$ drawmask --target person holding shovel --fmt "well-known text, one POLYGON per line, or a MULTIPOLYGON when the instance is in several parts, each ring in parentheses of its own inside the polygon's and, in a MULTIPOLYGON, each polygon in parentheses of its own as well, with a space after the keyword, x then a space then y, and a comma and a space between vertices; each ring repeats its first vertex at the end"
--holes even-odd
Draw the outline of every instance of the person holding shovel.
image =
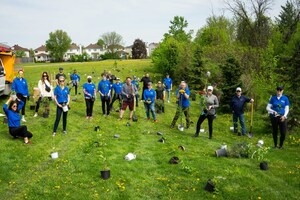
POLYGON ((100 94, 100 96, 102 104, 102 108, 103 116, 109 116, 110 112, 110 108, 109 105, 110 101, 111 85, 109 81, 108 79, 107 81, 107 76, 105 75, 103 75, 101 80, 98 85, 98 91, 100 94), (105 108, 105 104, 106 106, 106 111, 105 108))
POLYGON ((148 89, 145 90, 143 94, 145 110, 146 110, 146 115, 148 120, 150 120, 150 114, 149 110, 151 110, 152 115, 154 122, 157 122, 155 111, 155 106, 154 108, 156 97, 156 93, 154 89, 152 87, 152 82, 149 82, 148 85, 148 89))
POLYGON ((230 105, 232 112, 234 129, 234 133, 238 133, 238 120, 240 121, 241 131, 242 131, 241 134, 239 134, 237 135, 246 136, 246 130, 244 116, 244 108, 247 102, 248 103, 253 103, 255 99, 251 99, 243 95, 242 94, 242 89, 239 87, 237 87, 236 90, 236 95, 233 96, 231 100, 231 105, 230 105))
POLYGON ((220 106, 219 105, 218 98, 214 95, 212 94, 213 90, 213 86, 208 86, 206 95, 204 97, 204 102, 205 106, 200 115, 197 123, 196 132, 194 136, 194 137, 198 137, 199 135, 201 125, 206 118, 208 119, 209 131, 209 139, 212 139, 213 129, 213 121, 215 117, 216 112, 216 108, 220 106))
POLYGON ((96 87, 94 83, 92 83, 92 77, 90 76, 87 77, 87 81, 83 86, 83 91, 86 104, 86 119, 92 119, 93 113, 93 107, 96 96, 96 87))
POLYGON ((186 118, 186 125, 187 129, 189 128, 190 124, 190 116, 189 112, 190 102, 189 100, 190 92, 188 88, 186 83, 183 80, 180 85, 178 90, 176 92, 176 96, 178 104, 178 106, 174 117, 170 126, 170 128, 174 128, 175 124, 177 121, 180 115, 184 114, 186 118))
POLYGON ((287 116, 289 112, 289 105, 290 105, 288 97, 284 95, 283 94, 284 87, 283 86, 279 86, 275 89, 277 90, 277 95, 271 97, 271 98, 266 108, 269 113, 271 121, 272 127, 272 131, 274 144, 274 148, 284 149, 283 148, 283 146, 287 130, 287 116), (279 146, 277 146, 278 138, 278 128, 279 126, 280 134, 280 141, 279 146))
POLYGON ((24 103, 21 99, 17 98, 14 101, 12 97, 10 97, 4 105, 3 107, 3 111, 4 111, 7 117, 8 125, 9 129, 9 133, 15 138, 22 137, 24 138, 24 143, 27 144, 32 144, 30 140, 29 139, 33 136, 32 133, 27 130, 27 126, 22 125, 21 127, 20 122, 20 117, 19 112, 25 104, 24 103))
POLYGON ((123 118, 124 113, 128 105, 130 112, 130 120, 132 120, 133 113, 134 107, 134 98, 138 91, 136 87, 131 82, 131 78, 129 77, 126 78, 126 82, 122 87, 122 93, 123 103, 120 112, 119 120, 122 120, 123 118))

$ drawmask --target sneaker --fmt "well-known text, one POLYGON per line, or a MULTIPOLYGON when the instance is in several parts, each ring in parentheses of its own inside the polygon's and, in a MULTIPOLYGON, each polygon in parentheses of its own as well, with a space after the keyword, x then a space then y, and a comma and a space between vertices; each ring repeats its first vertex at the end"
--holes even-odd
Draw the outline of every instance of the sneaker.
POLYGON ((89 119, 89 116, 86 116, 86 119, 89 119))
POLYGON ((200 135, 195 133, 192 137, 200 137, 198 136, 200 135))
POLYGON ((33 117, 37 117, 38 115, 38 113, 35 113, 33 117))
POLYGON ((153 121, 156 123, 159 121, 155 120, 153 121))
POLYGON ((56 136, 56 132, 53 132, 52 136, 56 136))
POLYGON ((67 134, 67 131, 63 131, 63 134, 67 134))
POLYGON ((283 146, 279 146, 278 149, 282 149, 281 150, 285 148, 283 146))
POLYGON ((21 121, 24 122, 26 122, 25 117, 22 117, 21 121))
POLYGON ((150 120, 150 118, 147 118, 147 120, 150 120))
POLYGON ((212 139, 212 136, 209 136, 209 139, 212 139))
POLYGON ((26 144, 32 144, 32 143, 29 139, 28 142, 23 142, 26 144))
POLYGON ((169 99, 167 102, 170 103, 169 99))
POLYGON ((90 115, 89 119, 93 119, 92 115, 91 117, 90 115))

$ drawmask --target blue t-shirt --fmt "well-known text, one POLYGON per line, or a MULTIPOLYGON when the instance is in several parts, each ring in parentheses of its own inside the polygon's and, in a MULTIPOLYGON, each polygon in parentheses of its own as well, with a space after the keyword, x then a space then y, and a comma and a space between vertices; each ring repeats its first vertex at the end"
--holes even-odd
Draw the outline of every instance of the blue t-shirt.
POLYGON ((164 78, 163 83, 166 87, 166 89, 171 89, 172 81, 172 79, 170 78, 164 78))
POLYGON ((107 95, 108 95, 109 91, 110 93, 111 86, 110 82, 107 80, 103 81, 105 80, 101 80, 98 85, 98 92, 99 90, 102 94, 107 95))
POLYGON ((231 108, 234 113, 238 115, 240 115, 244 113, 244 105, 249 102, 250 102, 251 99, 242 95, 239 97, 236 95, 232 98, 231 103, 231 108))
POLYGON ((29 96, 28 87, 28 85, 26 79, 22 78, 23 79, 17 78, 16 77, 13 81, 12 86, 12 91, 16 91, 14 92, 19 93, 23 95, 24 96, 29 96))
MULTIPOLYGON (((178 105, 181 106, 182 104, 182 108, 186 108, 190 106, 190 102, 189 99, 184 96, 184 94, 180 94, 180 96, 178 100, 178 105)), ((187 95, 190 95, 190 92, 188 88, 186 88, 185 91, 187 95)), ((176 91, 176 96, 178 95, 180 88, 176 91)))
POLYGON ((282 116, 283 116, 285 111, 285 107, 290 105, 288 98, 284 95, 282 95, 278 100, 277 96, 272 96, 272 97, 269 102, 272 106, 271 105, 271 109, 275 111, 282 116))
POLYGON ((114 90, 116 94, 121 94, 122 90, 122 88, 123 84, 121 83, 114 83, 112 86, 112 87, 114 90))
POLYGON ((131 81, 132 84, 136 86, 137 89, 139 89, 139 81, 134 79, 131 81))
POLYGON ((154 102, 156 95, 156 93, 154 89, 149 89, 151 90, 147 89, 145 89, 143 94, 144 100, 146 100, 150 99, 152 103, 154 102))
POLYGON ((80 82, 80 77, 76 72, 74 75, 74 73, 70 75, 70 79, 74 82, 80 82))
POLYGON ((54 96, 55 94, 58 103, 60 104, 64 103, 68 103, 68 101, 69 89, 67 87, 63 87, 65 88, 63 89, 62 90, 60 86, 57 86, 54 91, 54 96))
POLYGON ((7 117, 8 123, 8 127, 15 128, 19 127, 20 125, 20 119, 21 119, 18 111, 21 110, 24 105, 24 102, 22 101, 21 100, 18 104, 17 112, 8 109, 8 105, 4 103, 3 110, 5 113, 7 117))
POLYGON ((84 91, 85 89, 84 97, 88 99, 91 99, 89 98, 94 97, 94 94, 96 90, 96 88, 95 84, 91 83, 85 83, 83 86, 84 91))

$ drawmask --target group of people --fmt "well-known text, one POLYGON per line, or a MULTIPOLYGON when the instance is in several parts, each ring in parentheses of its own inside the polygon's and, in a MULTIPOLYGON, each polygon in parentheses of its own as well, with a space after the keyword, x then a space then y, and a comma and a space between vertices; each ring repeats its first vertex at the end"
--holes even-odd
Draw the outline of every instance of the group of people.
MULTIPOLYGON (((147 72, 142 79, 138 79, 135 75, 132 79, 128 76, 123 84, 120 79, 109 72, 102 73, 102 79, 98 84, 98 88, 93 82, 91 76, 87 76, 87 82, 83 84, 83 93, 86 105, 86 119, 92 119, 94 102, 97 98, 97 93, 99 93, 102 105, 102 112, 104 116, 110 116, 110 111, 114 110, 113 106, 114 102, 118 100, 118 107, 116 110, 119 114, 119 120, 123 119, 125 111, 129 106, 129 119, 132 120, 135 107, 138 107, 139 97, 139 82, 143 82, 142 93, 142 100, 144 104, 147 119, 150 120, 150 113, 154 122, 157 122, 155 106, 157 101, 161 101, 160 106, 162 112, 165 112, 164 103, 166 99, 170 102, 171 91, 173 86, 172 78, 167 74, 163 81, 157 81, 156 91, 153 88, 153 84, 147 72)), ((70 77, 71 81, 71 87, 67 87, 66 78, 62 68, 59 68, 59 72, 55 78, 55 88, 53 88, 47 72, 43 72, 41 78, 38 83, 38 87, 40 92, 36 105, 34 117, 37 117, 41 101, 45 98, 56 103, 56 117, 53 129, 53 136, 55 136, 62 114, 63 122, 63 133, 67 135, 67 118, 70 101, 70 89, 75 86, 75 95, 77 95, 77 88, 80 81, 80 77, 75 69, 70 77)), ((20 121, 25 122, 25 108, 26 102, 29 98, 28 85, 24 75, 24 70, 19 70, 17 77, 13 80, 12 87, 12 91, 16 93, 16 97, 11 96, 4 105, 3 109, 8 119, 9 133, 14 137, 23 137, 26 144, 30 144, 30 139, 32 135, 23 124, 21 127, 20 121), (21 117, 18 112, 21 111, 21 117)), ((274 143, 274 147, 282 149, 285 138, 287 126, 286 120, 289 112, 289 100, 283 93, 283 86, 277 86, 277 94, 271 98, 266 108, 270 115, 274 143), (278 132, 278 126, 280 131, 280 138, 279 147, 277 142, 278 132)), ((205 119, 208 119, 209 135, 209 139, 212 139, 213 133, 213 122, 216 117, 216 111, 219 106, 219 98, 213 94, 214 86, 208 86, 205 90, 201 104, 201 110, 196 127, 196 131, 193 137, 199 137, 201 126, 205 119)), ((169 127, 174 128, 177 121, 184 113, 186 120, 186 128, 189 129, 191 124, 189 106, 190 108, 190 91, 186 82, 182 81, 176 91, 176 99, 177 107, 175 115, 169 127)), ((242 95, 242 89, 237 87, 236 92, 231 101, 232 118, 234 127, 234 132, 238 134, 238 120, 240 123, 242 136, 246 135, 246 130, 244 116, 244 108, 247 103, 253 103, 255 100, 242 95)))

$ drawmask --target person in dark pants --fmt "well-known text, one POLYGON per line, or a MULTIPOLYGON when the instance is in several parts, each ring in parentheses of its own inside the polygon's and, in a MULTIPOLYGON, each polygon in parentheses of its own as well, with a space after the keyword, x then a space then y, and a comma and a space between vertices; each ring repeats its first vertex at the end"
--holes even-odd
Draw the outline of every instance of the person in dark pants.
POLYGON ((83 86, 83 91, 85 99, 86 105, 86 119, 92 119, 93 113, 93 107, 96 96, 96 87, 94 83, 92 83, 92 78, 93 77, 89 76, 87 78, 87 84, 86 82, 83 86))
POLYGON ((66 129, 67 124, 67 120, 68 108, 70 101, 69 89, 65 86, 65 78, 62 76, 60 76, 58 80, 59 81, 59 85, 55 88, 54 93, 54 98, 56 105, 57 103, 56 115, 56 119, 54 124, 53 135, 54 136, 56 135, 56 131, 58 127, 62 113, 63 115, 63 133, 66 134, 67 134, 66 129))
MULTIPOLYGON (((194 136, 194 137, 198 137, 200 131, 201 125, 206 118, 208 119, 209 131, 209 139, 212 139, 213 129, 213 121, 215 117, 216 112, 216 108, 220 106, 219 105, 218 98, 214 95, 212 94, 213 90, 213 88, 212 86, 208 86, 207 90, 207 94, 205 96, 204 101, 206 105, 205 106, 200 115, 197 123, 196 132, 194 136)), ((201 102, 200 102, 201 104, 203 103, 201 102)))
POLYGON ((107 76, 105 75, 103 75, 101 80, 98 85, 98 91, 100 94, 100 96, 102 104, 102 111, 104 116, 109 116, 110 112, 109 104, 110 102, 111 84, 110 83, 107 79, 107 76), (106 106, 106 111, 105 108, 105 104, 106 106))
POLYGON ((144 91, 143 95, 145 100, 144 101, 144 105, 146 112, 147 120, 150 120, 150 111, 151 111, 154 122, 157 122, 155 111, 155 106, 154 108, 156 97, 156 93, 154 89, 152 88, 152 84, 150 81, 148 84, 148 89, 144 91))
POLYGON ((66 76, 63 72, 63 68, 61 67, 59 68, 59 72, 60 73, 56 74, 55 79, 56 85, 59 85, 59 77, 62 76, 66 79, 66 76))
MULTIPOLYGON (((144 92, 147 88, 148 90, 148 83, 151 82, 150 78, 148 73, 147 72, 143 78, 142 76, 142 80, 141 78, 140 82, 143 82, 142 95, 143 93, 144 95, 144 92)), ((144 100, 143 94, 142 96, 142 99, 140 100, 144 100)))
POLYGON ((284 88, 283 86, 279 86, 275 89, 277 89, 277 95, 271 97, 271 98, 266 108, 269 113, 272 126, 272 131, 274 144, 274 148, 276 148, 283 149, 283 145, 285 140, 287 129, 287 123, 286 119, 289 112, 289 105, 290 105, 288 97, 286 97, 283 93, 284 88), (278 128, 279 126, 280 134, 280 141, 279 146, 277 146, 278 140, 278 128))
POLYGON ((3 109, 7 117, 8 125, 9 129, 9 133, 15 138, 22 137, 24 138, 24 143, 27 144, 31 144, 31 141, 28 140, 33 136, 31 132, 28 131, 26 126, 21 126, 20 123, 20 119, 19 110, 21 110, 24 105, 24 102, 18 98, 17 98, 15 102, 11 96, 4 105, 3 108, 3 109))
POLYGON ((123 84, 120 82, 120 78, 116 78, 116 83, 113 84, 112 87, 114 91, 114 93, 112 101, 110 105, 110 110, 112 110, 114 102, 117 100, 119 101, 119 106, 117 110, 116 110, 117 112, 120 111, 122 104, 122 88, 123 84))
POLYGON ((22 108, 22 119, 20 119, 24 122, 26 122, 25 117, 25 112, 26 100, 29 99, 29 95, 28 86, 26 79, 24 78, 24 74, 23 70, 19 70, 18 72, 18 76, 13 80, 12 85, 12 91, 16 93, 17 97, 24 102, 24 106, 22 108))
POLYGON ((122 97, 123 101, 122 106, 120 111, 119 120, 122 120, 123 118, 123 116, 127 107, 129 107, 130 112, 130 116, 129 119, 132 120, 134 107, 134 97, 138 92, 136 87, 131 82, 131 78, 129 77, 126 78, 126 83, 123 84, 122 89, 122 97))
POLYGON ((78 75, 76 70, 74 70, 73 74, 70 75, 70 78, 72 82, 72 87, 75 87, 75 95, 77 95, 77 91, 78 85, 80 81, 80 76, 78 75))
MULTIPOLYGON (((140 89, 139 86, 139 78, 138 80, 137 76, 133 76, 133 80, 131 82, 134 86, 135 84, 136 89, 139 90, 140 89)), ((139 96, 138 92, 135 96, 136 100, 136 107, 138 107, 139 96)))
POLYGON ((253 103, 254 101, 255 100, 242 95, 242 91, 240 87, 237 87, 236 90, 236 95, 234 96, 233 97, 231 101, 231 108, 233 117, 234 131, 236 134, 238 131, 238 121, 239 119, 242 131, 240 135, 245 136, 246 134, 246 130, 244 116, 244 108, 247 102, 248 103, 253 103))
POLYGON ((160 111, 164 113, 165 111, 164 101, 165 99, 165 90, 163 86, 162 87, 162 82, 160 81, 158 81, 157 87, 155 91, 156 91, 156 108, 157 106, 160 111), (162 105, 158 105, 157 102, 159 102, 160 100, 161 104, 162 105))
POLYGON ((186 118, 186 125, 187 129, 189 128, 190 124, 190 116, 189 112, 190 102, 189 100, 190 92, 188 88, 186 83, 182 81, 179 87, 176 92, 176 96, 178 104, 178 106, 174 117, 170 126, 170 128, 174 128, 175 124, 177 121, 180 115, 183 112, 186 118))

